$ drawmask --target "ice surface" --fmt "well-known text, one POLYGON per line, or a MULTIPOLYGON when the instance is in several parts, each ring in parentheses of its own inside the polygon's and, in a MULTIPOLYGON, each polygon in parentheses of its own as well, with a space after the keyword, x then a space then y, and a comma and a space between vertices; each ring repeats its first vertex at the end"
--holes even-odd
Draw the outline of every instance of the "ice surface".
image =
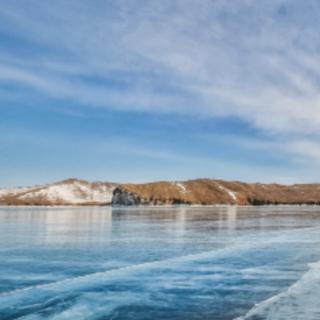
POLYGON ((287 207, 278 208, 223 207, 205 208, 137 208, 130 209, 92 208, 0 208, 0 319, 206 319, 225 320, 240 317, 244 319, 319 319, 317 300, 319 296, 320 258, 320 217, 318 207, 287 207))
POLYGON ((310 270, 304 274, 301 278, 286 290, 258 304, 253 308, 243 317, 238 318, 239 320, 262 319, 278 320, 283 319, 299 320, 301 319, 318 320, 320 316, 319 296, 320 292, 320 261, 310 264, 310 270))

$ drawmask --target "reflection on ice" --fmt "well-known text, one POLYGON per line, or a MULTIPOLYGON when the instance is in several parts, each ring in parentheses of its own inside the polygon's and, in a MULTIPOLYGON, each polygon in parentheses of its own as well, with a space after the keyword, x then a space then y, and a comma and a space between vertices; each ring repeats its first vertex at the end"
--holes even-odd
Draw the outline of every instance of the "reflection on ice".
POLYGON ((110 207, 106 207, 102 210, 97 207, 89 207, 87 208, 72 208, 70 209, 66 208, 59 212, 52 213, 50 211, 42 216, 43 220, 41 224, 43 226, 43 230, 39 234, 39 238, 46 242, 49 245, 61 243, 86 242, 99 241, 99 239, 103 239, 109 235, 111 235, 112 225, 112 212, 110 207))

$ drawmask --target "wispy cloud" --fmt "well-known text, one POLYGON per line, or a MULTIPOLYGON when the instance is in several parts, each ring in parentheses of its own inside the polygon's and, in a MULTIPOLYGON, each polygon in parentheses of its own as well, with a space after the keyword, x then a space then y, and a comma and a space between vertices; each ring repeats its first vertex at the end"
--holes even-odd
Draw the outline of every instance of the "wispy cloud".
POLYGON ((217 116, 236 115, 260 129, 282 133, 288 132, 317 133, 320 122, 319 87, 318 23, 316 18, 320 10, 317 1, 309 1, 307 5, 297 1, 276 0, 268 1, 194 1, 119 1, 115 2, 57 1, 53 3, 48 1, 9 2, 3 3, 0 12, 2 22, 0 27, 19 39, 23 39, 27 44, 24 50, 19 50, 12 42, 3 49, 0 81, 14 81, 31 86, 35 89, 60 98, 68 98, 87 104, 152 112, 183 113, 217 116), (120 88, 104 83, 111 78, 121 84, 120 88), (87 78, 100 77, 100 82, 90 83, 87 78), (6 60, 9 54, 15 58, 16 63, 6 60))
MULTIPOLYGON (((263 146, 268 149, 296 159, 314 163, 319 159, 320 95, 319 22, 320 6, 318 1, 264 0, 215 1, 179 0, 147 1, 143 0, 95 1, 38 1, 34 0, 22 1, 2 1, 0 11, 0 31, 3 38, 0 44, 0 85, 9 85, 15 88, 12 95, 27 88, 34 94, 82 105, 126 111, 184 115, 205 118, 235 117, 264 135, 264 141, 249 142, 257 150, 263 146)), ((166 158, 172 154, 136 148, 135 153, 151 154, 166 158)), ((249 143, 242 139, 235 144, 249 143)))

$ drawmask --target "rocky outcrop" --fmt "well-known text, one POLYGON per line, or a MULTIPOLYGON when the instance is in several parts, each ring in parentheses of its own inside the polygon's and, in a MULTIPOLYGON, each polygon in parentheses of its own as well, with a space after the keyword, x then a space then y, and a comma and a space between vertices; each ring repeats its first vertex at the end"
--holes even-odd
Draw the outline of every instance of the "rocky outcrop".
POLYGON ((141 203, 141 199, 133 193, 131 193, 118 187, 113 191, 112 204, 114 206, 127 206, 140 205, 141 203))

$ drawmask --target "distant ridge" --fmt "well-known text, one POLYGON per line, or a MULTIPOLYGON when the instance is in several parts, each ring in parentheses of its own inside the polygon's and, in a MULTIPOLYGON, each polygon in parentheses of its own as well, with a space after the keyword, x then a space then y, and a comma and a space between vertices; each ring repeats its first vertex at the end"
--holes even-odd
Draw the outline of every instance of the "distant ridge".
POLYGON ((108 205, 121 206, 144 205, 175 205, 179 204, 194 205, 214 205, 219 204, 236 205, 301 204, 320 204, 320 184, 299 184, 291 185, 252 183, 245 183, 237 181, 232 182, 228 181, 208 179, 199 179, 184 181, 166 181, 138 184, 118 184, 110 182, 90 182, 73 178, 50 184, 9 189, 0 189, 0 205, 108 205))

